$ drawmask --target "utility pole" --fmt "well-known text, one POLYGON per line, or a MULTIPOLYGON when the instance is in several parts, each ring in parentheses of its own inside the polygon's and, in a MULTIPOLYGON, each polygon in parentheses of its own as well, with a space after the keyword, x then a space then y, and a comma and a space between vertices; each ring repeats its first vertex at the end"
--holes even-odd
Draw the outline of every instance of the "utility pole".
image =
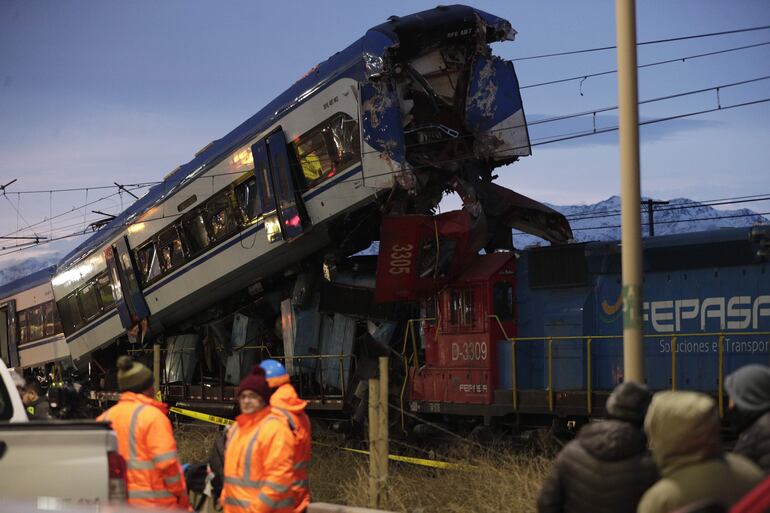
POLYGON ((618 71, 619 123, 621 178, 621 234, 624 336, 623 350, 624 358, 624 380, 644 383, 643 336, 641 312, 642 290, 640 184, 637 71, 635 7, 635 0, 616 0, 616 28, 618 71))
POLYGON ((648 233, 650 237, 655 236, 654 230, 654 226, 653 205, 664 205, 670 203, 667 201, 656 201, 649 199, 641 202, 647 204, 648 216, 648 233))

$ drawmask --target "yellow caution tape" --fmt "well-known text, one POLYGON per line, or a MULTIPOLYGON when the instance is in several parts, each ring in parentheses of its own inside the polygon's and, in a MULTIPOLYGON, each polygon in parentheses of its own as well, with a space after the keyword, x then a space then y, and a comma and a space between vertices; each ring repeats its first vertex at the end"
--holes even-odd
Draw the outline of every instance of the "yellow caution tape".
MULTIPOLYGON (((391 460, 434 468, 469 471, 477 468, 471 465, 453 463, 435 460, 395 455, 389 454, 388 457, 391 460)), ((360 454, 369 455, 370 451, 330 445, 318 442, 313 442, 313 444, 332 448, 340 449, 346 451, 360 454)))
MULTIPOLYGON (((477 468, 471 465, 460 464, 434 460, 396 455, 388 454, 390 460, 434 468, 469 471, 477 468)), ((171 407, 169 411, 182 415, 206 422, 227 426, 232 424, 236 421, 220 417, 175 407, 171 407)), ((370 455, 369 451, 338 446, 317 442, 313 442, 314 445, 329 447, 359 454, 370 455)))
POLYGON ((193 418, 199 420, 224 426, 228 426, 234 423, 235 421, 228 419, 216 416, 193 411, 175 407, 171 407, 170 411, 175 413, 193 418))

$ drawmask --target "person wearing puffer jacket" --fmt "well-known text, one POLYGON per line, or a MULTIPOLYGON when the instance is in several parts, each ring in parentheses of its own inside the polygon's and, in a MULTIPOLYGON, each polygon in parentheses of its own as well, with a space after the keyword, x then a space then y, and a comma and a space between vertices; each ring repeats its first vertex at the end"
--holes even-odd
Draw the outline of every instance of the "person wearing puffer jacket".
POLYGON ((647 449, 646 438, 641 427, 651 396, 646 386, 631 382, 625 382, 618 386, 609 397, 606 406, 610 419, 591 423, 581 428, 575 440, 570 441, 558 455, 541 489, 537 503, 539 513, 611 513, 634 512, 641 496, 657 479, 658 475, 652 458, 647 449))
POLYGON ((766 475, 770 474, 770 367, 758 364, 749 364, 728 375, 725 381, 725 387, 730 399, 728 416, 734 427, 740 434, 733 451, 749 459, 758 465, 766 475))
POLYGON ((723 452, 720 437, 720 422, 715 401, 705 394, 687 391, 668 391, 656 393, 652 400, 645 419, 644 426, 654 458, 662 478, 643 495, 637 513, 666 513, 700 501, 710 501, 725 507, 731 506, 761 481, 763 474, 755 464, 741 456, 723 452))

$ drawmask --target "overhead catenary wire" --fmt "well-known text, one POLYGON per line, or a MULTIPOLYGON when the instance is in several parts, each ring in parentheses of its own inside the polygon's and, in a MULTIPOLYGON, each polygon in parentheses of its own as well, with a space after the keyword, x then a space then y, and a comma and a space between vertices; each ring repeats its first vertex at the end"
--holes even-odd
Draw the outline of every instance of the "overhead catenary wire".
MULTIPOLYGON (((130 187, 134 190, 164 184, 171 187, 201 179, 208 179, 225 176, 242 175, 247 171, 240 170, 195 176, 186 176, 174 181, 159 180, 125 184, 118 184, 102 186, 87 186, 71 188, 11 191, 15 194, 44 194, 67 192, 82 192, 90 190, 115 189, 116 188, 134 194, 125 188, 130 187)), ((638 105, 642 105, 729 88, 767 80, 770 80, 770 75, 763 76, 716 85, 648 99, 639 101, 638 105)), ((528 123, 515 125, 494 130, 495 134, 531 126, 561 121, 617 110, 618 106, 605 107, 542 119, 529 121, 528 123)), ((417 147, 436 143, 438 141, 433 141, 426 143, 415 143, 405 145, 405 149, 411 149, 417 147)), ((380 154, 379 150, 358 152, 361 156, 369 154, 380 154)), ((472 138, 473 134, 445 140, 448 141, 472 138)), ((83 208, 88 205, 75 206, 75 209, 83 208)), ((732 106, 722 106, 722 111, 732 106)), ((326 160, 318 158, 322 163, 326 160)), ((289 164, 296 168, 296 164, 289 164)), ((107 197, 115 196, 116 193, 107 197)))
MULTIPOLYGON (((725 219, 751 217, 757 216, 762 217, 770 215, 770 211, 766 212, 757 212, 729 215, 708 217, 692 218, 676 220, 671 220, 655 221, 654 225, 665 224, 687 223, 695 221, 705 221, 725 219)), ((600 226, 573 228, 573 231, 583 231, 603 229, 614 228, 620 228, 622 225, 604 225, 600 226)), ((646 226, 650 223, 642 222, 642 226, 646 226)))
MULTIPOLYGON (((642 46, 696 39, 727 35, 757 31, 770 29, 770 25, 763 25, 754 27, 707 33, 675 37, 646 41, 637 43, 636 46, 642 46)), ((611 50, 616 49, 616 45, 607 45, 607 46, 576 50, 565 51, 514 58, 512 61, 516 62, 556 57, 580 54, 611 50)))
MULTIPOLYGON (((618 127, 610 127, 544 137, 532 141, 531 146, 536 146, 610 132, 618 129, 618 127)), ((639 103, 644 104, 694 94, 698 94, 712 90, 717 90, 763 80, 767 80, 770 76, 759 77, 681 93, 645 100, 639 103)), ((767 102, 770 98, 724 106, 720 105, 716 108, 640 122, 640 126, 712 112, 767 102)), ((618 107, 608 107, 600 109, 535 121, 530 124, 564 120, 569 118, 587 115, 614 109, 618 107)), ((174 187, 181 183, 203 178, 210 178, 227 175, 241 175, 246 172, 240 169, 239 171, 184 178, 174 185, 163 182, 155 182, 160 184, 166 183, 166 186, 174 187)), ((153 182, 142 182, 142 183, 120 186, 118 192, 99 199, 53 217, 55 218, 87 206, 119 193, 123 187, 134 187, 138 188, 150 186, 153 182)), ((66 190, 70 191, 77 190, 113 188, 120 184, 111 186, 79 188, 72 188, 66 190)), ((394 174, 401 171, 390 171, 382 174, 369 175, 368 178, 394 174)), ((28 225, 25 230, 46 222, 48 218, 40 222, 28 225)), ((25 191, 29 193, 50 193, 51 189, 40 191, 25 191)), ((466 157, 455 159, 446 159, 444 163, 462 160, 466 157)), ((432 167, 429 165, 423 166, 412 166, 412 170, 422 167, 432 167)), ((508 127, 500 130, 510 130, 521 127, 508 127)), ((6 235, 13 235, 21 232, 21 229, 6 235)), ((380 153, 375 151, 361 153, 380 153)))
MULTIPOLYGON (((737 47, 687 56, 674 58, 638 65, 636 69, 642 69, 667 64, 680 62, 737 51, 770 45, 770 41, 765 42, 737 47)), ((613 69, 604 71, 580 75, 530 84, 520 86, 520 89, 527 89, 568 82, 613 74, 617 73, 617 69, 613 69)))
MULTIPOLYGON (((669 121, 720 110, 729 110, 729 109, 770 102, 770 98, 762 99, 733 105, 721 106, 717 108, 662 118, 644 121, 638 124, 643 125, 669 121)), ((618 129, 618 126, 608 128, 580 133, 567 136, 554 138, 541 142, 531 144, 534 146, 545 144, 550 144, 610 132, 618 129)), ((49 243, 64 239, 83 235, 81 232, 44 241, 49 243)), ((369 179, 378 176, 392 175, 400 171, 389 171, 391 172, 368 176, 369 179)), ((182 214, 175 214, 168 216, 163 216, 147 220, 157 220, 169 217, 178 217, 182 214)), ((448 159, 446 162, 462 160, 468 157, 461 159, 448 159)), ((0 253, 0 257, 11 253, 10 251, 5 253, 0 253)), ((21 248, 11 251, 14 252, 27 248, 21 248)), ((362 179, 353 179, 357 181, 362 179)))

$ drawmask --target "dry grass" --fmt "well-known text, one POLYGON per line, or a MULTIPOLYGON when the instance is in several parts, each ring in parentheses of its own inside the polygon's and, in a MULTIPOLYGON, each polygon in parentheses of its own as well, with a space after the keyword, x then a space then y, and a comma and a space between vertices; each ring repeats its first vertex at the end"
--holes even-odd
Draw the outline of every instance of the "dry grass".
POLYGON ((182 463, 207 463, 209 454, 214 444, 216 436, 219 431, 220 427, 212 424, 192 423, 180 423, 174 427, 174 433, 177 443, 178 452, 182 463))
MULTIPOLYGON (((471 471, 441 470, 395 462, 390 462, 385 501, 380 507, 389 511, 424 513, 439 512, 463 512, 472 511, 481 513, 506 511, 527 512, 536 510, 535 502, 541 483, 552 459, 541 449, 531 450, 455 448, 443 459, 468 464, 477 468, 471 471)), ((313 458, 310 470, 312 500, 355 506, 368 506, 368 460, 366 456, 336 449, 341 441, 333 434, 318 434, 313 450, 313 458)), ((175 429, 182 462, 205 462, 216 432, 216 426, 182 425, 175 429)))
MULTIPOLYGON (((535 511, 535 501, 543 478, 550 464, 550 460, 541 454, 503 451, 499 452, 486 451, 485 455, 473 450, 453 450, 451 460, 472 465, 476 469, 467 471, 447 470, 437 470, 420 466, 391 462, 385 500, 380 508, 402 512, 489 512, 512 511, 522 512, 535 511)), ((345 467, 346 478, 340 478, 337 487, 338 502, 349 505, 368 506, 368 462, 364 456, 358 459, 345 467)), ((325 479, 323 474, 311 479, 311 486, 325 479)), ((329 500, 318 493, 313 497, 319 500, 329 500)), ((340 460, 339 456, 331 454, 328 458, 340 460)))

